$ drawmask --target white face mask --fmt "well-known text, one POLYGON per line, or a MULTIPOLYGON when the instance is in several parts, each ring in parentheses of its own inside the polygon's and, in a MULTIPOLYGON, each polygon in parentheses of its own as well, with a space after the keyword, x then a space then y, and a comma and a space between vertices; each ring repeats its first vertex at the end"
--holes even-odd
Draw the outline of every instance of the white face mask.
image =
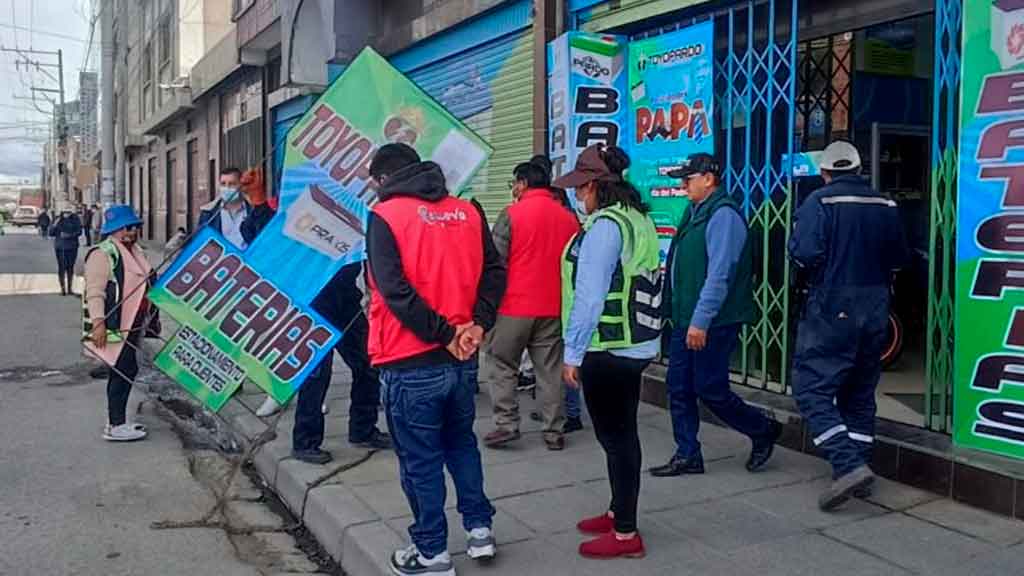
POLYGON ((220 195, 222 202, 228 203, 232 202, 236 200, 238 196, 238 188, 225 186, 220 187, 220 195))

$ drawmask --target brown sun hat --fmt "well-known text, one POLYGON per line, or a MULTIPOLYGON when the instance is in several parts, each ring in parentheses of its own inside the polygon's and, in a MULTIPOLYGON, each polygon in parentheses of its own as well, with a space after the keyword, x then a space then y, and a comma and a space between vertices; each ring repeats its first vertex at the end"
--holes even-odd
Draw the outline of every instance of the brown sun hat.
POLYGON ((556 179, 552 184, 555 187, 566 189, 575 188, 596 180, 605 181, 618 181, 622 178, 610 170, 601 156, 602 145, 593 145, 584 149, 577 159, 573 170, 556 179))

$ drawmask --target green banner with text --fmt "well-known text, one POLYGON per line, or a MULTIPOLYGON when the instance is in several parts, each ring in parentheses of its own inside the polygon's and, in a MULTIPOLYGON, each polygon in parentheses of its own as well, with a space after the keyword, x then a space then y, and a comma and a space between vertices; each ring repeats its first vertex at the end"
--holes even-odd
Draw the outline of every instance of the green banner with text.
POLYGON ((1024 5, 1020 1, 964 0, 957 238, 954 419, 954 440, 957 445, 990 451, 1017 458, 1024 457, 1024 232, 1024 78, 1024 5))

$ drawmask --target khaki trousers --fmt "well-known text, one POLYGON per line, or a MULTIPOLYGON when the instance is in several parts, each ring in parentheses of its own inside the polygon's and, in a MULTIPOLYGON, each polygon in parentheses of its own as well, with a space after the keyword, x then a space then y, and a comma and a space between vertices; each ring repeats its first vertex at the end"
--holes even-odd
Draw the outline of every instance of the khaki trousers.
POLYGON ((490 385, 495 425, 500 430, 519 431, 520 417, 517 393, 518 373, 524 349, 528 352, 533 363, 537 382, 537 394, 543 419, 543 431, 546 436, 561 435, 565 421, 564 406, 564 386, 561 379, 561 369, 563 357, 563 344, 560 318, 530 318, 505 316, 499 314, 494 327, 487 336, 483 348, 486 357, 485 368, 490 385))

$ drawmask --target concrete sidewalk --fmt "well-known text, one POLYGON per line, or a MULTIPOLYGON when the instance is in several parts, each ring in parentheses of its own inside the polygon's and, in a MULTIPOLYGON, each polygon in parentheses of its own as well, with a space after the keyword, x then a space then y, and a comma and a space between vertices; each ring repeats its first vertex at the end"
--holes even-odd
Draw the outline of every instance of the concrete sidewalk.
MULTIPOLYGON (((499 558, 491 565, 477 566, 464 555, 465 543, 450 481, 448 502, 451 551, 460 574, 546 574, 629 575, 647 574, 812 575, 1024 575, 1024 523, 971 508, 910 487, 880 479, 871 501, 852 500, 839 514, 818 512, 815 499, 829 476, 825 462, 781 447, 764 473, 750 474, 743 468, 749 449, 748 441, 731 431, 705 423, 701 432, 707 471, 706 475, 670 479, 642 478, 640 527, 649 552, 642 560, 590 561, 577 556, 577 546, 585 538, 575 532, 575 522, 605 510, 609 497, 604 458, 590 427, 569 436, 568 449, 559 453, 546 451, 537 424, 524 419, 523 440, 515 447, 498 451, 482 448, 487 493, 496 507, 495 530, 499 545, 499 558)), ((328 402, 326 449, 333 453, 336 461, 320 468, 290 459, 292 413, 281 418, 277 439, 261 448, 254 458, 258 470, 350 576, 390 574, 387 562, 390 552, 407 544, 408 506, 399 485, 396 459, 391 452, 374 453, 363 463, 347 468, 368 454, 347 444, 348 372, 338 360, 328 402)), ((645 466, 665 462, 674 450, 668 413, 642 404, 639 419, 645 466)), ((220 413, 241 436, 251 439, 267 427, 253 413, 264 397, 249 385, 238 401, 231 402, 220 413)), ((479 396, 477 432, 480 437, 490 429, 490 404, 485 392, 479 396)), ((534 404, 528 396, 521 396, 524 416, 534 404)))

